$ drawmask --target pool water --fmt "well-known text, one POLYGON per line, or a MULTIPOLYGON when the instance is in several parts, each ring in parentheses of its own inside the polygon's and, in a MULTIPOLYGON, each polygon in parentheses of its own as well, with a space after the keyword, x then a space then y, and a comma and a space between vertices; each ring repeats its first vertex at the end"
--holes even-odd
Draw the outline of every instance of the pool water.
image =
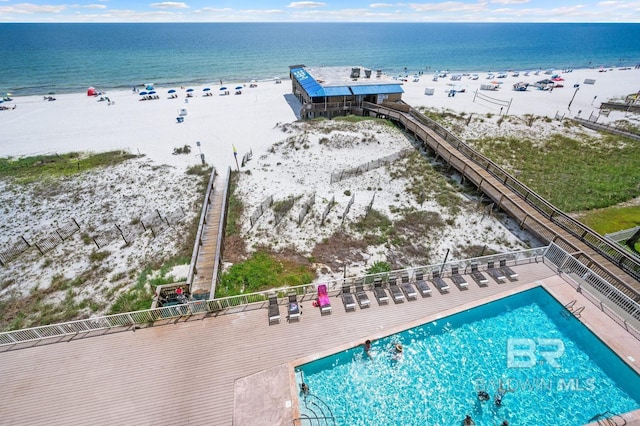
MULTIPOLYGON (((326 403, 339 425, 460 425, 466 414, 470 415, 477 425, 499 425, 506 419, 512 425, 579 425, 587 423, 603 412, 622 413, 640 408, 640 377, 574 317, 566 314, 562 306, 541 287, 533 289, 372 342, 369 358, 361 346, 297 367, 296 374, 299 386, 303 380, 309 387, 309 400, 318 398, 326 403), (482 389, 490 395, 489 401, 480 401, 477 394, 482 389), (398 342, 404 347, 401 357, 396 359, 395 346, 398 342), (495 405, 494 396, 502 391, 502 405, 495 405)), ((313 416, 300 395, 300 413, 313 416)))

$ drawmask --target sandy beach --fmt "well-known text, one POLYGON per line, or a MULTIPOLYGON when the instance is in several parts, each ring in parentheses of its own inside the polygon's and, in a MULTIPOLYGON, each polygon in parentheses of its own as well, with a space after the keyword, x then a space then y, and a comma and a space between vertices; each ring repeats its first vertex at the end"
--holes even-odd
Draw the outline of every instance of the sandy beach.
MULTIPOLYGON (((3 129, 0 156, 22 156, 59 152, 120 149, 143 153, 155 162, 179 166, 200 162, 195 142, 199 141, 207 162, 220 169, 235 165, 232 148, 234 144, 240 155, 251 150, 258 155, 280 139, 281 133, 274 125, 295 120, 300 106, 291 94, 291 82, 285 78, 280 85, 270 81, 258 82, 256 88, 249 88, 249 82, 224 82, 230 90, 229 96, 220 96, 219 84, 165 88, 155 88, 160 100, 140 101, 141 97, 130 90, 110 91, 105 94, 114 104, 86 96, 86 88, 78 88, 79 93, 54 95, 56 101, 45 101, 42 96, 21 97, 3 104, 9 107, 17 105, 15 110, 0 111, 0 125, 3 129), (186 144, 193 146, 194 156, 172 156, 173 149, 186 144), (176 121, 180 109, 188 109, 182 124, 176 121), (234 95, 234 87, 244 85, 241 95, 234 95), (177 98, 168 100, 170 88, 176 90, 177 98), (204 97, 204 87, 210 87, 212 96, 204 97), (186 98, 188 88, 194 89, 192 98, 186 98)), ((511 72, 503 79, 487 79, 489 72, 478 72, 478 80, 471 80, 470 76, 462 76, 460 81, 451 81, 451 74, 432 82, 433 74, 423 74, 416 83, 410 75, 403 86, 403 100, 410 105, 480 114, 499 114, 501 106, 473 99, 475 90, 493 80, 502 83, 499 90, 480 93, 508 102, 512 100, 509 115, 531 114, 552 117, 557 113, 587 118, 593 113, 597 115, 600 102, 624 97, 640 90, 640 69, 608 69, 601 73, 599 69, 581 69, 566 73, 554 71, 564 79, 562 87, 547 92, 530 88, 524 92, 513 92, 512 84, 522 81, 532 84, 550 76, 544 73, 513 77, 511 72), (466 90, 450 98, 447 93, 453 88, 466 90), (585 79, 595 79, 594 85, 583 84, 585 79), (434 89, 434 95, 424 95, 427 88, 434 89), (568 104, 576 93, 569 112, 568 104), (580 83, 578 92, 572 87, 580 83)), ((611 122, 624 117, 624 113, 613 113, 608 117, 601 116, 598 122, 611 122)))
MULTIPOLYGON (((70 192, 75 187, 89 194, 100 188, 101 204, 89 195, 75 199, 71 213, 68 200, 52 197, 37 203, 37 192, 29 191, 19 194, 4 185, 0 244, 7 247, 21 235, 35 236, 73 216, 92 226, 121 219, 128 224, 147 210, 160 209, 167 214, 185 207, 185 223, 198 212, 196 182, 183 173, 190 166, 200 164, 202 152, 207 163, 224 173, 227 167, 236 168, 233 147, 238 150, 238 159, 251 150, 254 158, 241 170, 246 172, 239 187, 246 209, 241 225, 249 250, 267 243, 276 249, 293 248, 308 256, 316 244, 341 229, 342 213, 352 193, 356 195, 349 221, 361 216, 375 193, 374 208, 394 218, 394 206, 410 207, 423 212, 438 212, 450 222, 448 230, 415 243, 429 248, 429 258, 440 261, 446 251, 465 244, 486 245, 497 251, 512 251, 537 243, 518 233, 505 217, 486 217, 477 200, 463 199, 462 216, 447 215, 437 203, 418 204, 403 192, 403 180, 394 180, 383 167, 356 178, 330 185, 330 173, 414 148, 399 131, 370 129, 366 123, 335 130, 342 135, 335 140, 352 141, 341 145, 320 142, 326 130, 295 124, 300 105, 291 92, 291 83, 285 79, 280 85, 273 81, 261 81, 251 88, 248 82, 225 82, 231 93, 223 96, 218 84, 178 87, 156 87, 158 99, 140 101, 142 97, 131 90, 109 91, 101 95, 105 100, 80 93, 54 95, 54 102, 39 96, 20 97, 2 105, 17 108, 0 111, 1 141, 0 154, 3 158, 78 151, 96 152, 120 149, 145 156, 101 175, 96 172, 94 189, 85 189, 86 179, 66 181, 70 192), (292 196, 304 201, 315 195, 315 205, 301 226, 296 221, 301 207, 298 203, 286 220, 276 227, 267 216, 252 227, 248 218, 265 197, 272 195, 276 201, 292 196), (319 218, 332 196, 339 205, 329 216, 329 225, 320 227, 319 218), (308 135, 308 147, 287 147, 286 139, 308 135), (174 156, 174 148, 191 145, 191 154, 174 156), (182 109, 187 110, 182 123, 177 121, 182 109), (170 99, 169 89, 176 90, 177 98, 170 99), (204 87, 210 87, 211 96, 205 96, 204 87), (188 88, 193 88, 192 97, 186 98, 188 88), (233 94, 239 84, 242 94, 233 94), (128 179, 139 184, 127 185, 128 179)), ((640 69, 582 69, 564 73, 556 71, 564 80, 550 92, 531 88, 520 93, 511 89, 516 82, 534 83, 551 75, 521 75, 487 79, 488 72, 479 72, 477 81, 466 75, 453 82, 449 75, 433 81, 433 72, 405 81, 403 100, 412 106, 484 115, 488 120, 466 129, 464 137, 495 132, 520 132, 528 128, 511 124, 500 128, 494 124, 499 113, 507 114, 507 108, 474 99, 474 92, 489 81, 500 81, 500 89, 480 93, 510 103, 508 115, 530 114, 552 118, 557 114, 587 118, 592 114, 598 115, 600 102, 623 98, 640 90, 640 69), (584 84, 585 79, 595 79, 595 84, 584 84), (433 95, 425 95, 425 89, 433 89, 433 95)), ((46 288, 57 274, 71 279, 90 267, 82 258, 96 249, 78 239, 47 254, 54 262, 41 261, 39 255, 31 254, 0 270, 0 298, 24 296, 35 288, 46 288)), ((152 256, 172 254, 171 243, 184 229, 178 225, 158 239, 141 238, 130 247, 110 246, 114 254, 105 260, 103 279, 121 283, 116 291, 100 293, 105 301, 127 288, 126 281, 136 280, 131 272, 143 267, 152 256)), ((349 272, 355 274, 388 255, 383 246, 364 248, 349 272)), ((321 278, 341 273, 340 263, 319 262, 316 269, 321 278)), ((599 123, 627 119, 638 125, 638 116, 613 111, 608 117, 600 116, 599 123)), ((77 297, 95 297, 97 284, 78 292, 77 297)), ((417 259, 406 254, 398 258, 406 263, 417 259)), ((175 279, 184 279, 184 271, 176 273, 175 279)))

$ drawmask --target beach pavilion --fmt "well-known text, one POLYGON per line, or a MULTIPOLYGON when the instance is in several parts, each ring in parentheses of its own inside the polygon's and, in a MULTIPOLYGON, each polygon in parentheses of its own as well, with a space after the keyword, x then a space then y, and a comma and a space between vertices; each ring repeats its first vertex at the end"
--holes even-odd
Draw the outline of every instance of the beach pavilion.
POLYGON ((362 115, 362 106, 363 102, 379 104, 401 100, 403 91, 402 83, 389 77, 378 71, 372 77, 372 70, 361 67, 324 67, 312 68, 301 65, 291 65, 290 70, 290 77, 292 84, 292 92, 302 104, 299 118, 306 119, 321 117, 329 118, 351 114, 362 115))

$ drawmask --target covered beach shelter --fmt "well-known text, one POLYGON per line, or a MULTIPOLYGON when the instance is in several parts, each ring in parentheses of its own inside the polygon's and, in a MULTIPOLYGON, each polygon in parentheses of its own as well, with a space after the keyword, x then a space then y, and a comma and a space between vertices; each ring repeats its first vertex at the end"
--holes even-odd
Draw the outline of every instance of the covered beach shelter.
POLYGON ((363 102, 379 103, 400 101, 403 92, 402 83, 377 73, 375 78, 371 78, 371 71, 360 67, 330 67, 310 68, 303 65, 292 65, 290 69, 290 76, 292 83, 292 92, 300 101, 303 105, 299 117, 305 119, 320 117, 329 118, 351 114, 361 115, 363 102))

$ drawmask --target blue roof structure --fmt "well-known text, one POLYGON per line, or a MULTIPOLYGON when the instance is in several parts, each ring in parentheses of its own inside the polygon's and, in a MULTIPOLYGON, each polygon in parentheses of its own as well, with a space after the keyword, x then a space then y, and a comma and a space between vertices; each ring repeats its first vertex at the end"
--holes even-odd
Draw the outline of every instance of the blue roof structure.
POLYGON ((324 87, 302 67, 291 68, 291 72, 310 97, 325 97, 342 96, 361 95, 405 93, 400 84, 355 85, 333 86, 324 87))
POLYGON ((364 95, 383 94, 387 94, 404 93, 404 92, 400 84, 386 84, 384 85, 366 85, 350 86, 351 92, 355 95, 364 95))

